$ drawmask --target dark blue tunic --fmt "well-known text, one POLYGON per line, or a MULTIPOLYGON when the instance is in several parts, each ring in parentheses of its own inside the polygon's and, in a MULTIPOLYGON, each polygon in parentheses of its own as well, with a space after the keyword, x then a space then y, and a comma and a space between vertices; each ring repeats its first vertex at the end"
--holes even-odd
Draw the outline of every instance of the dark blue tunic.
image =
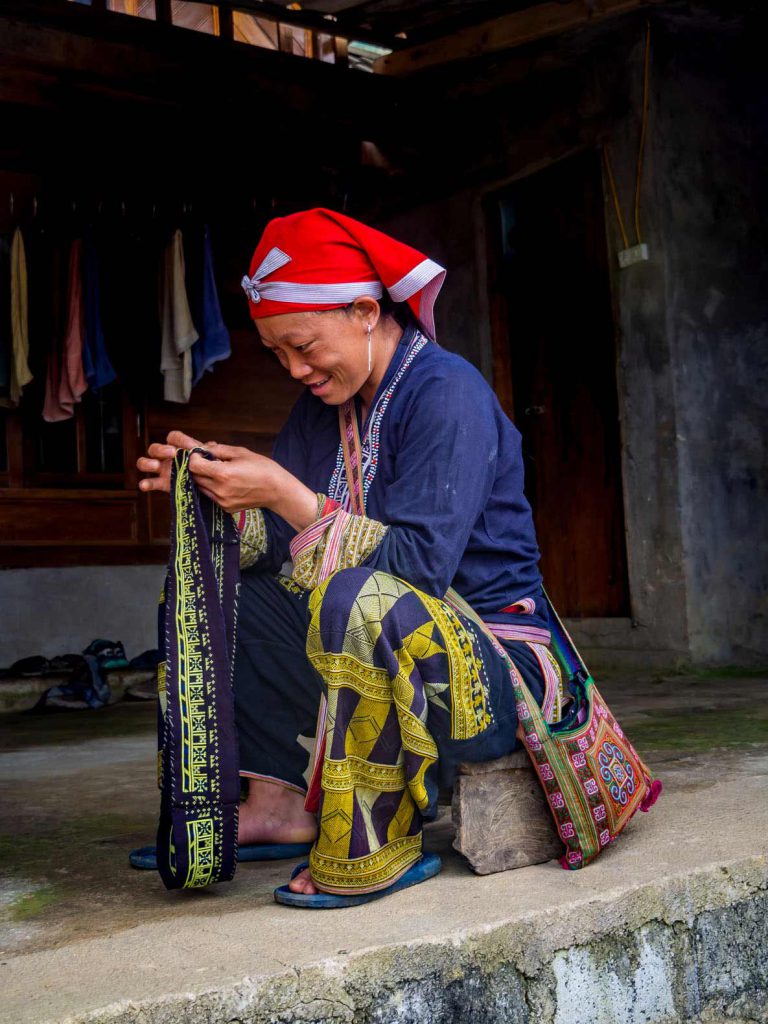
MULTIPOLYGON (((393 574, 435 597, 442 597, 451 585, 488 621, 507 621, 546 627, 547 615, 541 595, 541 577, 537 565, 539 555, 530 507, 525 497, 520 434, 501 409, 495 394, 480 373, 464 359, 428 341, 413 327, 406 328, 361 429, 367 515, 389 526, 383 541, 362 564, 393 574), (500 610, 527 596, 536 599, 536 612, 532 616, 503 614, 500 610)), ((307 390, 298 400, 275 443, 274 458, 315 492, 341 497, 345 488, 339 441, 338 407, 327 405, 307 390)), ((266 511, 271 546, 258 568, 276 571, 290 557, 288 545, 295 532, 282 518, 266 511)))

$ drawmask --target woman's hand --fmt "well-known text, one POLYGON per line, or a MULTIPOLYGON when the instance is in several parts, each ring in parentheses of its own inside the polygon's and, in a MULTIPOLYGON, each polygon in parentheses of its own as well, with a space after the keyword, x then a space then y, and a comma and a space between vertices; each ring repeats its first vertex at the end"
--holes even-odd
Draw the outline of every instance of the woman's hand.
POLYGON ((214 456, 216 461, 209 460, 198 454, 192 454, 189 463, 189 468, 199 489, 227 511, 234 513, 246 508, 270 507, 276 496, 280 467, 270 459, 244 448, 211 442, 207 442, 202 446, 214 456))
POLYGON ((206 448, 217 460, 210 461, 198 454, 192 454, 188 467, 199 489, 228 512, 234 513, 249 508, 269 508, 278 514, 299 532, 315 520, 317 511, 317 495, 273 460, 243 448, 220 444, 212 441, 203 443, 179 431, 171 431, 167 437, 167 444, 151 444, 146 455, 136 460, 139 472, 150 474, 139 482, 141 491, 169 492, 172 463, 178 449, 206 448))
POLYGON ((255 507, 268 508, 280 515, 297 530, 301 530, 315 520, 317 511, 317 495, 273 460, 244 448, 208 442, 201 446, 211 452, 217 461, 210 461, 197 454, 191 455, 189 467, 195 481, 201 491, 227 511, 232 513, 255 507))
POLYGON ((154 443, 149 446, 147 455, 139 458, 136 465, 139 471, 150 475, 140 480, 139 487, 143 492, 155 491, 169 493, 172 462, 178 448, 182 448, 187 450, 197 447, 205 447, 199 441, 179 431, 173 431, 168 434, 166 444, 154 443))

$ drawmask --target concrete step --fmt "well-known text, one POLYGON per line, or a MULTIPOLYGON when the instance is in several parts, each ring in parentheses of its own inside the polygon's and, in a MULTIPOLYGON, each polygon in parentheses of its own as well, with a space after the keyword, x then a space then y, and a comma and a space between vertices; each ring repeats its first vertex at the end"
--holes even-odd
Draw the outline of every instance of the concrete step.
POLYGON ((494 1024, 712 1024, 768 1021, 768 743, 764 728, 765 681, 740 679, 732 688, 703 679, 650 684, 625 680, 604 692, 666 788, 649 815, 638 814, 616 844, 583 871, 567 872, 552 862, 486 876, 475 876, 451 846, 453 835, 448 814, 427 829, 426 846, 441 853, 445 868, 436 879, 362 907, 321 913, 274 904, 272 890, 288 878, 290 862, 241 865, 233 882, 204 891, 167 893, 155 873, 132 871, 127 864, 128 849, 152 841, 158 801, 154 777, 153 707, 122 702, 95 715, 26 716, 0 759, 0 1021, 18 1024, 494 1024))

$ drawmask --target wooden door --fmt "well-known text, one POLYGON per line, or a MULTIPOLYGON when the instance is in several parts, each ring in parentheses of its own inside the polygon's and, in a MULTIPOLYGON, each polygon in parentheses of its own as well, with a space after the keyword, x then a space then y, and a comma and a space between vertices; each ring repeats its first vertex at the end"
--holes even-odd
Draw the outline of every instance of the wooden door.
POLYGON ((569 158, 516 184, 490 198, 487 209, 491 230, 491 290, 496 389, 522 434, 526 473, 526 493, 532 505, 542 557, 541 567, 549 594, 561 614, 569 616, 619 616, 629 614, 614 337, 599 155, 592 151, 569 158))

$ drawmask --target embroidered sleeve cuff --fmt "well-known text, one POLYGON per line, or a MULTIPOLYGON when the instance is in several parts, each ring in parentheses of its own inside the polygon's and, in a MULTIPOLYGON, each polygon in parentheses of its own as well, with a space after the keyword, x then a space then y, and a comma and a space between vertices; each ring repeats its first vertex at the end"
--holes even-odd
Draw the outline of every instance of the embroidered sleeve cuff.
POLYGON ((355 567, 365 560, 381 542, 388 529, 384 524, 370 518, 346 512, 337 502, 318 494, 318 519, 296 535, 290 545, 290 549, 294 566, 292 576, 299 585, 307 589, 312 589, 338 569, 355 567))
POLYGON ((240 535, 240 568, 244 569, 253 565, 266 553, 268 545, 266 521, 262 510, 258 508, 243 510, 233 517, 240 535))

